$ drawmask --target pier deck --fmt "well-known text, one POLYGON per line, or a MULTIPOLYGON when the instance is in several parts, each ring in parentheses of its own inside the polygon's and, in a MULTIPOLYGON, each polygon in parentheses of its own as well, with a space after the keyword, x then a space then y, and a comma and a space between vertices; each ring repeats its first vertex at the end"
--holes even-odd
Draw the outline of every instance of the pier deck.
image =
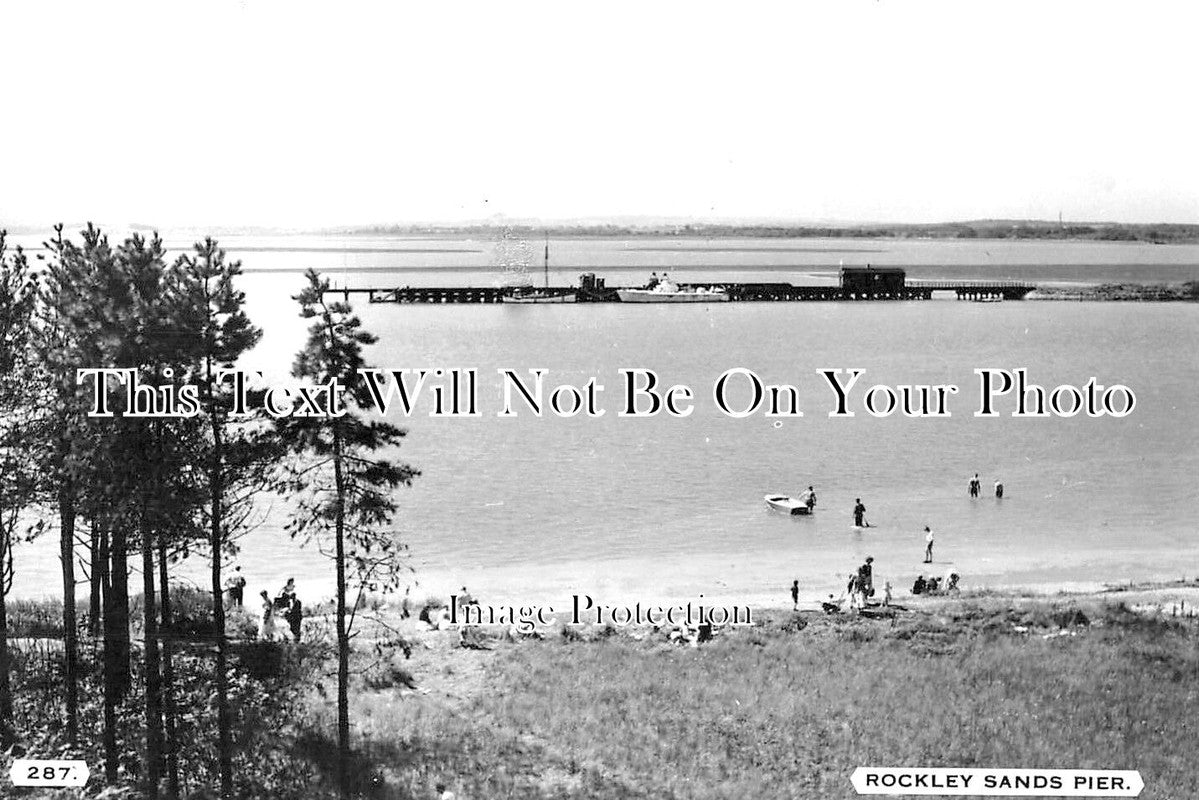
MULTIPOLYGON (((685 288, 723 289, 731 302, 893 301, 930 300, 936 291, 953 291, 959 300, 988 301, 1021 299, 1036 287, 1032 284, 1010 281, 907 280, 902 268, 843 268, 839 286, 806 286, 783 283, 704 282, 679 284, 685 288)), ((370 303, 469 304, 502 303, 505 297, 513 294, 515 287, 419 287, 406 286, 390 288, 330 288, 329 293, 342 296, 348 302, 351 295, 365 295, 370 303)), ((557 287, 551 290, 555 294, 574 294, 577 302, 620 302, 617 289, 641 287, 606 287, 604 280, 587 273, 577 287, 557 287)))

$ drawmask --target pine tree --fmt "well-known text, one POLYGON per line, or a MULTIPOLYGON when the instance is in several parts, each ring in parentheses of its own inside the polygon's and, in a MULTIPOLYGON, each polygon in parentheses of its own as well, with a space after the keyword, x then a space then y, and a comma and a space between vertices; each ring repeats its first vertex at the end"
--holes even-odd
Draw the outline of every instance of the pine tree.
POLYGON ((186 301, 182 307, 193 316, 186 328, 196 333, 191 348, 191 382, 199 386, 201 404, 206 424, 206 451, 202 458, 208 493, 206 509, 211 553, 211 584, 216 651, 215 682, 218 721, 218 764, 221 799, 233 797, 232 743, 232 717, 229 700, 228 662, 222 560, 246 517, 244 512, 265 482, 276 452, 271 437, 255 427, 253 420, 231 418, 234 400, 229 382, 218 379, 222 370, 228 369, 260 340, 261 331, 253 326, 244 310, 245 295, 234 287, 234 279, 241 274, 240 261, 228 261, 216 241, 210 238, 194 246, 194 253, 180 258, 174 267, 182 274, 186 301))
POLYGON ((401 546, 390 526, 397 509, 393 490, 409 483, 420 473, 410 466, 380 457, 378 452, 398 447, 406 432, 388 423, 367 417, 371 399, 358 371, 365 368, 362 348, 375 342, 347 303, 324 301, 330 284, 311 269, 306 273, 307 287, 295 298, 301 306, 301 317, 313 320, 305 347, 297 355, 291 374, 315 385, 332 387, 331 396, 323 405, 324 416, 288 416, 277 423, 284 442, 304 460, 293 465, 285 485, 289 493, 300 498, 289 526, 293 537, 325 539, 332 538, 336 577, 336 627, 338 662, 337 712, 339 785, 342 798, 350 797, 350 730, 348 704, 349 665, 353 612, 347 610, 347 589, 352 582, 360 591, 371 583, 387 592, 399 582, 401 546))
MULTIPOLYGON (((14 742, 13 701, 10 679, 10 661, 7 636, 7 597, 11 589, 14 568, 13 547, 23 512, 36 501, 41 475, 32 456, 40 435, 44 435, 46 399, 44 375, 30 357, 29 349, 37 291, 26 257, 19 247, 10 258, 6 242, 7 232, 0 229, 0 748, 8 748, 14 742)), ((41 530, 40 523, 30 533, 41 530)))

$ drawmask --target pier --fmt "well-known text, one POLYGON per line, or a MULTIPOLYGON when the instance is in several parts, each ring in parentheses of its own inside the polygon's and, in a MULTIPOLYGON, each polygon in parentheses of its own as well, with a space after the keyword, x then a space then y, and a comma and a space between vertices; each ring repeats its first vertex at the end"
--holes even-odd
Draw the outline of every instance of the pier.
MULTIPOLYGON (((937 291, 954 292, 959 300, 986 302, 1021 299, 1035 288, 1033 284, 1011 281, 993 281, 907 280, 904 269, 887 267, 842 267, 838 286, 805 286, 779 282, 761 283, 723 282, 681 283, 680 287, 688 289, 724 290, 730 302, 894 301, 930 300, 937 291)), ((391 288, 329 288, 329 293, 342 296, 347 303, 352 295, 365 295, 370 303, 471 304, 501 303, 513 294, 516 287, 404 287, 391 288)), ((604 278, 585 272, 576 287, 556 287, 541 291, 558 296, 572 296, 579 303, 619 302, 618 289, 639 287, 608 287, 604 278)))

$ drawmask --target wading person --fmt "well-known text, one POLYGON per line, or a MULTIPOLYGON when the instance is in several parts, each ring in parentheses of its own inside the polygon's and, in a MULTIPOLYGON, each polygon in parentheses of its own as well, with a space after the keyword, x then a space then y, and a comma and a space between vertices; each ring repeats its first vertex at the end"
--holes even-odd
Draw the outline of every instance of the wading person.
POLYGON ((934 537, 933 533, 929 527, 925 526, 925 534, 926 548, 925 552, 924 563, 932 563, 933 559, 933 555, 934 537))
POLYGON ((817 501, 813 486, 809 486, 805 492, 801 496, 801 500, 807 508, 809 513, 813 511, 817 501))
POLYGON ((981 485, 978 473, 976 473, 969 483, 969 489, 968 489, 970 497, 975 498, 979 497, 981 485))
POLYGON ((999 499, 1003 498, 1004 494, 1004 487, 1001 481, 996 480, 994 484, 994 489, 995 497, 999 499))
POLYGON ((855 527, 865 527, 864 516, 866 508, 862 503, 860 498, 855 499, 855 505, 853 511, 854 523, 855 527))

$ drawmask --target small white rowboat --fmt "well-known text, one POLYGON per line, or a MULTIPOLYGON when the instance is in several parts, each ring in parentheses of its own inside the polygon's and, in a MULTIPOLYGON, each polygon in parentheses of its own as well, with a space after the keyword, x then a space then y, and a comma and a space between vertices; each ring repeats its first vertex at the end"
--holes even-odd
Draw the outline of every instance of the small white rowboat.
POLYGON ((811 513, 809 509, 802 501, 788 496, 780 495, 766 495, 764 498, 766 503, 771 509, 794 515, 808 515, 811 513))

